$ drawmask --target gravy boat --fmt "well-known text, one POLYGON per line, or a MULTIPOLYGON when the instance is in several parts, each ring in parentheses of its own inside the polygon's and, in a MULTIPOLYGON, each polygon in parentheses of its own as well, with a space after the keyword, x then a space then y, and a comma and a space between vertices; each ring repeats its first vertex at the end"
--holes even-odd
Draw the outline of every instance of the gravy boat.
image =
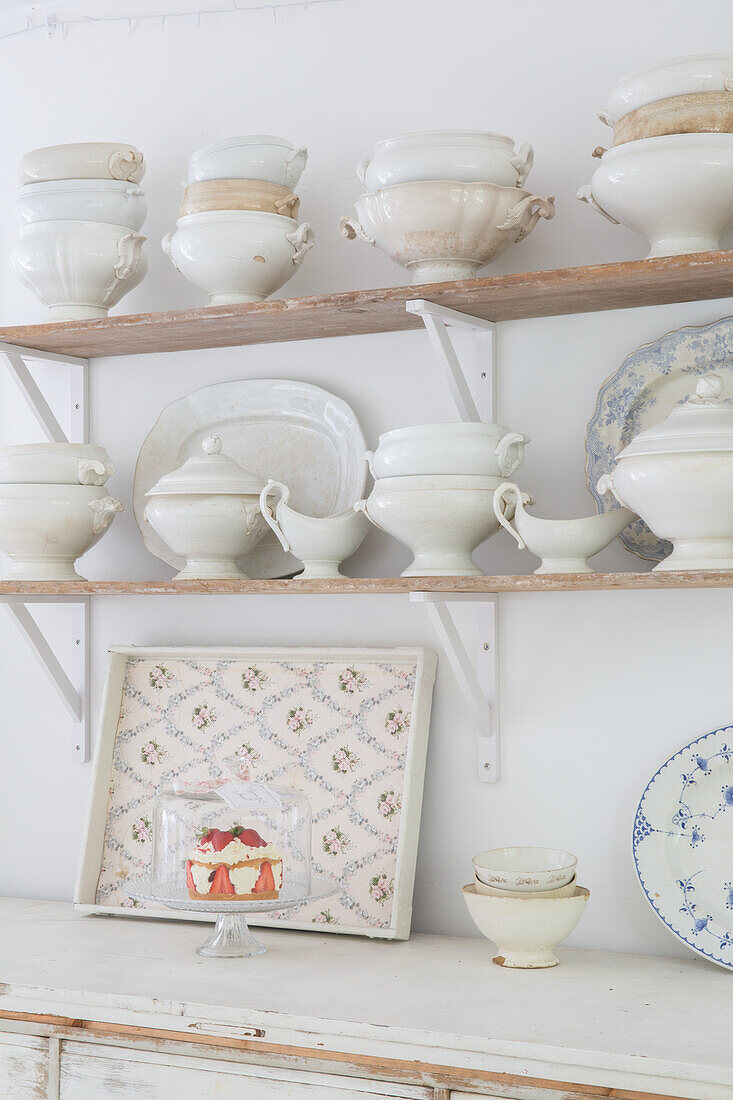
POLYGON ((541 519, 530 515, 526 510, 519 487, 515 483, 505 482, 496 489, 493 502, 494 511, 499 521, 517 542, 520 549, 527 549, 541 559, 541 565, 535 570, 535 574, 560 573, 595 573, 587 560, 609 545, 636 516, 630 509, 620 508, 578 519, 562 520, 541 519), (515 504, 513 527, 506 513, 507 505, 515 504))
POLYGON ((354 553, 364 539, 369 529, 369 522, 362 513, 351 510, 327 517, 313 517, 297 512, 288 505, 290 494, 288 487, 282 483, 270 479, 260 494, 260 509, 265 520, 274 532, 285 551, 291 552, 303 562, 304 570, 297 575, 299 579, 336 578, 343 576, 339 568, 340 564, 354 553), (273 510, 268 500, 275 493, 279 493, 279 499, 273 510))

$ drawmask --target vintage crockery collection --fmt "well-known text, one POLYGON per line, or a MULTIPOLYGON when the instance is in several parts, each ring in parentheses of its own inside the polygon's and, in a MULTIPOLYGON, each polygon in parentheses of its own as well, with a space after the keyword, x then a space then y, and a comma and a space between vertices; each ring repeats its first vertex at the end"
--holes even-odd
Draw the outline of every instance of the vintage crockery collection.
POLYGON ((300 199, 293 191, 307 162, 307 151, 277 137, 254 135, 246 137, 232 138, 198 150, 190 156, 188 176, 175 233, 166 234, 161 245, 180 274, 207 293, 211 306, 261 301, 281 288, 294 274, 315 241, 311 225, 296 221, 300 199))
POLYGON ((355 203, 357 218, 341 218, 339 232, 348 239, 357 238, 380 249, 411 274, 413 284, 470 278, 510 246, 528 236, 540 218, 554 217, 554 198, 539 198, 523 188, 533 162, 533 147, 525 145, 517 152, 511 138, 483 131, 426 131, 381 141, 375 147, 373 157, 362 160, 356 171, 366 191, 355 203))
POLYGON ((9 253, 12 272, 49 310, 49 320, 81 320, 106 317, 110 308, 143 279, 148 264, 141 249, 145 239, 140 233, 147 212, 144 194, 138 183, 144 174, 143 155, 132 146, 114 143, 82 143, 41 148, 25 155, 20 166, 21 184, 14 208, 19 237, 9 253))
POLYGON ((472 920, 481 933, 496 944, 499 953, 493 962, 509 968, 538 969, 556 966, 559 961, 553 949, 571 933, 582 916, 590 893, 576 883, 577 856, 562 850, 518 846, 488 850, 473 857, 474 883, 463 887, 463 897, 472 920))
POLYGON ((650 244, 649 256, 673 255, 719 249, 721 236, 733 223, 733 55, 704 55, 663 62, 619 82, 610 95, 608 107, 598 116, 615 130, 612 148, 595 150, 601 161, 589 184, 580 188, 577 196, 613 222, 624 225, 645 237, 650 244))

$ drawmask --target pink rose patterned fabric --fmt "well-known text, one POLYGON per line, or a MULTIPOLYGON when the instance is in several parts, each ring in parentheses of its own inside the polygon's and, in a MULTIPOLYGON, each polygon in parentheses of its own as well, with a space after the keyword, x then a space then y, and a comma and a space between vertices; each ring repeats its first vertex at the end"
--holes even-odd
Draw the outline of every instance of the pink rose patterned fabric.
POLYGON ((282 914, 259 919, 259 923, 308 924, 365 932, 392 927, 405 770, 418 661, 416 651, 396 652, 391 660, 350 660, 351 651, 345 649, 343 659, 313 661, 176 658, 157 661, 150 657, 128 657, 110 781, 103 855, 95 902, 100 906, 151 910, 157 907, 135 901, 125 891, 126 878, 147 873, 151 854, 153 807, 156 790, 180 782, 212 781, 220 775, 222 758, 237 752, 248 766, 253 779, 306 790, 313 808, 313 870, 339 878, 343 894, 282 914))

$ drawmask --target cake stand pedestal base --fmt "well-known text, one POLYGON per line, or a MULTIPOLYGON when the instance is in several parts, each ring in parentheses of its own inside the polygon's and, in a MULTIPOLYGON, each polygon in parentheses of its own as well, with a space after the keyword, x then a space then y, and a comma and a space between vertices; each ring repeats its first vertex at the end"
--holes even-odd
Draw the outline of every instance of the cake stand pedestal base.
POLYGON ((251 957, 263 954, 268 950, 251 932, 244 913, 232 914, 219 913, 212 934, 197 950, 197 955, 229 958, 236 957, 251 957))

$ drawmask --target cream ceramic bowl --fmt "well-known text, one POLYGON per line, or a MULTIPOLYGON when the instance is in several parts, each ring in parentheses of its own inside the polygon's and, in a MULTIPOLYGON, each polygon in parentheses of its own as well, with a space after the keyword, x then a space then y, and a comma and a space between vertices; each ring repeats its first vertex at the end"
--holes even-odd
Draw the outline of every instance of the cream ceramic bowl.
POLYGON ((187 185, 179 212, 179 217, 215 210, 250 210, 283 215, 290 218, 297 218, 300 199, 285 187, 267 182, 235 179, 203 181, 187 185))
POLYGON ((636 109, 655 101, 692 93, 733 91, 733 55, 723 54, 703 54, 676 58, 661 62, 624 78, 616 84, 609 97, 606 111, 602 112, 603 120, 613 124, 636 109))
POLYGON ((683 133, 733 133, 733 91, 720 92, 705 92, 692 95, 683 95, 658 101, 639 108, 618 121, 614 127, 614 146, 631 141, 660 136, 683 133))
POLYGON ((20 231, 19 238, 10 250, 10 266, 17 279, 31 290, 49 310, 49 320, 74 320, 106 317, 113 306, 142 280, 147 269, 147 262, 141 248, 145 238, 122 226, 99 222, 71 221, 47 221, 27 225, 20 231))
POLYGON ((264 520, 260 513, 257 494, 244 495, 206 493, 196 494, 171 493, 149 497, 142 515, 174 554, 186 560, 185 566, 174 579, 247 579, 236 562, 255 547, 267 530, 264 520))
POLYGON ((106 489, 99 486, 48 484, 2 484, 0 488, 0 549, 13 560, 13 579, 32 581, 64 581, 85 579, 75 570, 74 563, 97 542, 108 528, 115 514, 123 509, 122 503, 107 494, 106 489))
POLYGON ((375 479, 409 475, 464 475, 508 477, 517 471, 523 459, 525 445, 530 442, 528 437, 499 425, 471 422, 456 422, 414 426, 394 430, 380 435, 376 452, 365 452, 370 470, 375 479))
POLYGON ((469 183, 491 182, 501 186, 522 187, 534 162, 532 145, 525 144, 516 152, 513 139, 502 135, 484 131, 446 130, 417 132, 381 141, 376 144, 371 158, 364 158, 357 167, 357 175, 369 193, 396 184, 429 180, 446 180, 469 183))
POLYGON ((326 578, 337 578, 344 575, 340 572, 340 564, 355 552, 364 540, 369 529, 368 519, 362 514, 352 509, 335 515, 323 517, 313 517, 297 512, 288 505, 290 494, 289 489, 281 483, 270 480, 260 494, 260 509, 265 520, 275 534, 286 553, 292 552, 304 565, 303 571, 297 575, 299 579, 326 578))
POLYGON ((0 485, 11 484, 77 484, 91 486, 102 486, 114 472, 115 467, 104 448, 87 444, 46 443, 0 447, 0 485))
POLYGON ((314 235, 310 226, 276 214, 248 211, 216 211, 191 215, 178 219, 176 232, 165 237, 161 245, 176 268, 186 279, 206 292, 212 305, 261 301, 282 287, 293 275, 314 243, 314 235))
MULTIPOLYGON (((484 883, 474 871, 474 884, 477 892, 483 895, 495 897, 513 897, 526 898, 529 894, 525 893, 491 887, 484 883)), ((569 883, 556 889, 543 891, 535 891, 531 893, 532 898, 565 897, 573 895, 576 888, 576 876, 573 876, 569 883)))
POLYGON ((24 156, 20 165, 20 183, 25 184, 68 179, 107 179, 140 182, 145 172, 142 153, 131 145, 106 142, 86 142, 50 146, 33 150, 24 156))
POLYGON ((424 181, 389 186, 375 193, 362 195, 355 204, 358 219, 342 218, 339 224, 340 233, 349 239, 359 238, 383 251, 395 262, 410 272, 413 284, 470 278, 512 244, 524 240, 540 218, 554 217, 554 201, 551 197, 541 198, 515 187, 503 187, 488 183, 455 183, 443 181, 424 181))
POLYGON ((237 179, 266 181, 294 190, 307 163, 308 152, 304 147, 296 148, 288 140, 268 135, 251 135, 221 140, 201 148, 192 154, 189 161, 188 184, 206 180, 226 180, 237 179))
POLYGON ((146 202, 142 189, 135 184, 124 181, 108 180, 81 180, 53 181, 27 185, 18 190, 14 206, 16 224, 21 227, 27 224, 46 221, 75 220, 110 223, 137 232, 142 228, 147 212, 146 202))
POLYGON ((625 143, 606 151, 588 186, 579 189, 578 198, 591 204, 611 221, 622 224, 646 238, 650 245, 649 256, 675 255, 720 249, 720 237, 733 223, 733 134, 676 134, 625 143))
POLYGON ((568 897, 539 898, 529 895, 525 898, 494 897, 478 894, 474 883, 463 887, 463 897, 472 920, 480 932, 497 946, 498 952, 493 961, 497 964, 510 968, 534 969, 552 967, 560 962, 553 949, 569 936, 583 915, 590 895, 587 889, 576 886, 574 893, 568 897))
POLYGON ((472 860, 475 873, 487 886, 530 894, 538 891, 551 890, 567 885, 575 875, 577 866, 577 857, 566 851, 541 847, 512 846, 488 850, 477 855, 472 860))
POLYGON ((388 477, 377 481, 369 498, 358 502, 354 507, 363 512, 373 524, 408 546, 413 553, 413 561, 401 576, 478 576, 483 575, 472 559, 472 552, 500 527, 492 509, 493 493, 500 479, 462 476, 388 477))

